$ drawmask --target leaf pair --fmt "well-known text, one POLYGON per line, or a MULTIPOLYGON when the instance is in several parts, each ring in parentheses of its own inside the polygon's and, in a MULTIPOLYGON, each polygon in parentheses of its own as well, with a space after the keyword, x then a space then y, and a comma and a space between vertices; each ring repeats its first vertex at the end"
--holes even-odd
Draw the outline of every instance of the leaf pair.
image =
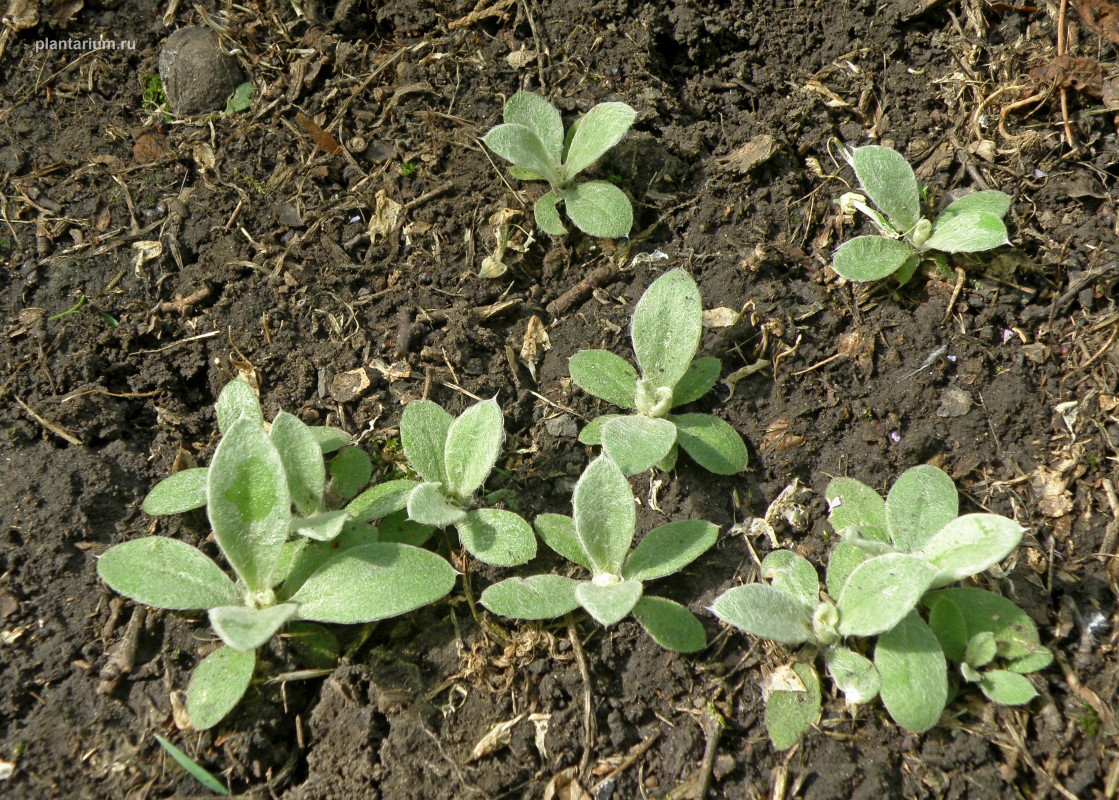
POLYGON ((454 526, 464 547, 478 559, 494 565, 509 566, 525 563, 536 554, 536 542, 530 525, 514 512, 497 509, 470 509, 470 503, 495 466, 504 440, 503 416, 495 398, 475 404, 455 418, 430 400, 415 401, 406 405, 401 422, 401 440, 408 462, 424 481, 409 487, 406 504, 410 519, 418 523, 439 527, 454 526))
POLYGON ((854 148, 848 156, 861 186, 878 210, 867 207, 861 195, 845 194, 852 207, 864 212, 882 232, 882 236, 861 236, 843 243, 834 253, 832 267, 839 275, 854 281, 871 281, 895 275, 900 283, 908 282, 925 252, 966 253, 985 251, 1009 243, 1006 227, 1002 221, 1010 206, 1010 197, 999 191, 978 191, 960 198, 948 206, 932 223, 921 217, 920 191, 915 174, 905 158, 892 149, 878 146, 854 148))
POLYGON ((557 206, 562 203, 567 214, 579 229, 592 236, 615 238, 628 235, 633 223, 632 207, 626 194, 607 181, 573 182, 578 173, 596 161, 623 138, 635 119, 636 112, 625 103, 611 102, 596 105, 565 134, 559 111, 545 99, 532 93, 521 91, 509 98, 503 110, 503 123, 490 130, 483 140, 492 151, 514 164, 511 173, 520 180, 545 180, 553 188, 537 201, 534 210, 537 225, 552 236, 566 233, 557 206))
POLYGON ((698 286, 683 269, 674 269, 654 281, 638 301, 631 322, 631 339, 641 374, 624 359, 606 350, 581 350, 568 361, 571 379, 588 393, 636 413, 629 415, 608 414, 595 419, 580 432, 579 441, 589 445, 599 445, 630 476, 656 466, 670 470, 675 462, 677 447, 682 448, 699 464, 715 474, 734 474, 745 468, 748 454, 741 436, 725 421, 704 413, 671 414, 671 410, 705 396, 718 380, 722 364, 717 358, 695 358, 702 332, 702 306, 698 286))
POLYGON ((632 613, 646 630, 663 648, 689 653, 704 648, 707 639, 701 624, 688 609, 668 599, 644 595, 644 582, 678 572, 713 545, 717 536, 717 526, 703 521, 680 521, 662 525, 649 532, 636 547, 630 550, 636 529, 636 515, 632 492, 622 470, 605 454, 592 461, 578 481, 573 494, 573 516, 546 513, 536 519, 536 531, 552 550, 592 572, 590 581, 549 574, 507 579, 485 589, 479 601, 492 612, 521 619, 549 619, 582 607, 601 624, 609 627, 632 613))

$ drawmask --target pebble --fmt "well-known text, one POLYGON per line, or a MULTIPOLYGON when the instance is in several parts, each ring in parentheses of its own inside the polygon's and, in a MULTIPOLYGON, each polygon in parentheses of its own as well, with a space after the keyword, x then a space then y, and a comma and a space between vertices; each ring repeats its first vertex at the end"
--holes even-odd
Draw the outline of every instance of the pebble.
POLYGON ((191 26, 174 31, 164 42, 159 59, 159 73, 172 112, 179 116, 225 110, 227 99, 245 79, 236 59, 223 51, 217 34, 206 26, 191 26))

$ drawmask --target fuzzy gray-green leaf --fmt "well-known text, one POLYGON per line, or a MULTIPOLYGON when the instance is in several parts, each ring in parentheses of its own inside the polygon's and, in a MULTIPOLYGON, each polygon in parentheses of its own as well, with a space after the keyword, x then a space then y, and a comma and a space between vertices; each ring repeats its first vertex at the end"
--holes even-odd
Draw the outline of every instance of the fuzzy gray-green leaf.
POLYGON ((215 409, 219 430, 223 434, 227 433, 235 421, 242 416, 247 416, 259 424, 263 424, 263 414, 256 394, 252 387, 244 380, 234 379, 223 388, 215 404, 215 409))
POLYGON ((604 414, 590 421, 579 433, 578 438, 580 443, 590 446, 596 446, 601 444, 601 432, 606 423, 613 419, 626 417, 628 415, 612 414, 604 414))
POLYGON ((798 599, 767 584, 755 583, 742 585, 728 590, 715 600, 710 610, 723 621, 756 636, 785 644, 800 644, 811 640, 811 611, 798 599))
POLYGON ((446 483, 446 474, 444 464, 445 447, 449 430, 454 418, 438 405, 428 400, 416 400, 408 404, 403 411, 400 426, 401 444, 409 464, 426 482, 446 483))
POLYGON ((933 588, 945 586, 984 571, 1009 555, 1018 546, 1025 530, 1013 520, 996 514, 976 513, 962 516, 948 522, 928 540, 918 554, 938 569, 938 573, 933 583, 933 588))
POLYGON ((655 387, 675 387, 689 368, 699 345, 702 329, 702 307, 699 289, 694 280, 682 269, 677 268, 661 276, 649 286, 635 307, 631 324, 631 337, 638 362, 645 378, 655 387))
POLYGON ((572 500, 576 536, 595 573, 620 574, 635 532, 636 514, 632 491, 621 469, 608 456, 602 455, 591 462, 576 483, 572 500))
POLYGON ((564 176, 569 180, 598 159, 621 140, 632 125, 637 112, 625 103, 617 102, 608 102, 595 105, 590 111, 579 120, 576 130, 568 145, 564 162, 564 176))
POLYGON ((702 624, 691 611, 684 606, 662 597, 643 595, 631 610, 634 616, 649 635, 663 648, 676 652, 689 653, 701 651, 707 644, 706 633, 702 624))
POLYGON ((635 414, 616 417, 606 422, 601 431, 601 442, 603 449, 615 462, 626 476, 644 472, 666 456, 676 442, 677 427, 665 419, 657 419, 635 414))
POLYGON ((999 654, 1009 660, 1017 660, 1035 654, 1040 647, 1037 628, 1029 616, 1010 600, 988 591, 970 587, 955 587, 937 590, 926 596, 923 603, 931 609, 931 614, 937 614, 939 602, 948 601, 952 603, 963 618, 969 639, 981 631, 992 631, 999 643, 999 654))
POLYGON ((867 551, 855 545, 845 541, 839 541, 834 545, 830 554, 826 571, 826 583, 828 594, 834 598, 839 597, 845 584, 851 573, 855 568, 872 557, 867 551))
POLYGON ((995 703, 1012 706, 1023 705, 1031 701, 1038 694, 1028 679, 1020 674, 1004 670, 989 670, 983 673, 979 685, 984 694, 995 703))
POLYGON ((921 733, 933 727, 938 721, 947 701, 947 666, 937 638, 915 610, 878 638, 874 658, 874 662, 882 681, 880 694, 889 714, 899 725, 915 733, 921 733))
POLYGON ((477 509, 469 512, 455 525, 461 543, 473 556, 486 563, 498 566, 513 566, 526 563, 536 555, 536 539, 530 524, 514 512, 500 509, 477 509))
POLYGON ((541 141, 552 163, 557 164, 561 162, 564 137, 562 120, 558 109, 541 96, 525 91, 518 91, 507 100, 503 110, 503 123, 522 125, 532 131, 541 141))
POLYGON ((321 451, 325 455, 337 450, 348 443, 351 438, 349 434, 340 429, 329 426, 309 426, 309 430, 317 443, 321 451))
POLYGON ((518 166, 542 176, 553 185, 560 183, 559 166, 551 157, 549 149, 531 129, 522 124, 506 123, 493 127, 483 138, 484 143, 496 154, 518 166))
POLYGON ((674 388, 672 402, 673 408, 692 402, 706 395, 717 383, 722 367, 721 362, 718 358, 708 357, 702 357, 694 360, 674 388))
POLYGON ((345 447, 330 461, 329 468, 332 489, 340 496, 345 499, 351 498, 358 494, 369 482, 372 476, 372 466, 371 459, 365 451, 356 447, 345 447))
POLYGON ((522 578, 510 578, 489 586, 481 595, 479 602, 491 612, 512 618, 532 620, 551 619, 569 612, 580 606, 574 592, 578 582, 568 577, 549 574, 543 574, 522 578))
POLYGON ((183 542, 165 537, 151 536, 125 542, 111 547, 97 561, 98 576, 116 592, 145 605, 172 610, 196 610, 234 603, 239 598, 235 585, 216 563, 198 549, 183 542))
POLYGON ((876 207, 885 214, 893 228, 900 233, 908 232, 920 219, 920 200, 918 183, 914 171, 902 155, 890 148, 873 145, 855 148, 852 153, 852 165, 860 184, 876 207))
POLYGON ((419 523, 441 528, 455 524, 465 518, 466 511, 446 497, 439 483, 423 483, 415 486, 408 496, 407 508, 409 517, 419 523))
POLYGON ((689 413, 678 415, 672 415, 668 418, 677 428, 677 445, 702 467, 713 473, 723 475, 734 475, 746 468, 748 460, 748 450, 740 434, 728 422, 709 414, 689 413))
POLYGON ((564 197, 559 190, 551 190, 540 197, 534 205, 534 218, 538 227, 547 234, 554 236, 561 236, 567 233, 566 227, 564 226, 558 210, 557 205, 564 197))
POLYGON ((207 468, 189 468, 173 474, 156 484, 144 499, 141 510, 154 515, 162 515, 185 512, 204 506, 206 501, 207 468))
POLYGON ((468 408, 452 422, 447 435, 444 459, 447 481, 445 488, 460 500, 466 500, 482 485, 495 465, 505 438, 502 413, 495 397, 468 408))
POLYGON ((990 250, 1010 243, 1004 222, 1000 218, 986 212, 965 212, 951 217, 945 223, 938 220, 931 236, 923 245, 923 250, 934 250, 947 253, 970 253, 990 250))
POLYGON ((208 656, 195 668, 187 689, 187 711, 194 730, 207 730, 222 720, 237 704, 243 696, 251 681, 256 661, 255 651, 239 651, 223 645, 208 656))
POLYGON ((681 520, 661 525, 648 532, 629 556, 624 565, 622 574, 627 580, 650 581, 678 572, 712 547, 717 539, 719 527, 709 522, 697 520, 681 520))
POLYGON ((949 205, 937 216, 935 226, 940 227, 953 218, 962 214, 971 213, 985 212, 999 219, 1003 218, 1008 211, 1011 204, 1011 197, 1003 192, 990 190, 972 192, 957 199, 949 205))
POLYGON ((345 524, 352 519, 346 510, 334 510, 306 517, 294 518, 291 523, 292 533, 318 541, 331 541, 337 537, 345 524))
POLYGON ((590 560, 584 551, 576 534, 574 520, 569 516, 553 513, 546 513, 538 516, 533 524, 537 533, 547 546, 564 558, 589 570, 593 570, 590 560))
POLYGON ((878 280, 889 276, 900 270, 917 251, 906 242, 879 236, 859 236, 845 242, 838 247, 833 255, 832 268, 839 275, 851 281, 862 282, 878 280))
POLYGON ((578 228, 588 235, 603 238, 619 238, 628 236, 633 226, 633 211, 631 201, 620 188, 606 181, 587 181, 562 191, 566 213, 578 228))
POLYGON ((212 627, 227 646, 240 651, 254 651, 268 641, 284 623, 293 617, 297 610, 297 605, 293 603, 286 603, 261 609, 256 609, 243 606, 221 606, 209 609, 209 619, 212 627))
POLYGON ((921 465, 905 471, 895 482, 887 495, 885 511, 888 528, 894 547, 902 553, 917 553, 943 527, 958 516, 958 495, 953 480, 941 470, 933 466, 921 465))
POLYGON ((596 621, 605 626, 614 625, 630 613, 642 595, 643 586, 641 582, 628 580, 608 585, 599 585, 589 581, 577 582, 575 589, 575 596, 581 605, 596 621))
POLYGON ((829 508, 828 520, 834 530, 845 539, 850 536, 848 529, 855 529, 861 538, 887 543, 890 541, 886 520, 886 508, 884 499, 871 488, 854 479, 845 477, 836 477, 828 484, 825 493, 829 508))
POLYGON ((828 671, 839 689, 844 693, 846 704, 851 705, 861 704, 871 700, 878 695, 881 685, 881 679, 873 663, 863 656, 847 648, 839 646, 832 646, 825 651, 825 660, 828 671))
POLYGON ((637 378, 637 373, 633 366, 620 357, 607 350, 581 350, 569 359, 568 366, 569 373, 575 384, 590 394, 625 409, 633 409, 637 378))
POLYGON ((820 680, 815 670, 810 664, 796 663, 783 668, 792 672, 804 688, 803 692, 780 689, 771 691, 766 698, 765 717, 767 732, 775 748, 783 751, 795 745, 819 718, 822 701, 820 680))
POLYGON ((284 468, 292 501, 301 514, 310 515, 317 511, 321 503, 326 471, 321 447, 308 426, 292 414, 281 411, 274 418, 269 436, 279 453, 284 468))
POLYGON ((791 550, 781 549, 770 552, 763 560, 761 566, 761 576, 770 582, 774 588, 795 598, 811 612, 815 609, 819 601, 819 577, 815 567, 810 562, 791 550))
POLYGON ((406 479, 397 479, 371 487, 353 499, 345 509, 356 521, 365 522, 380 519, 406 508, 408 496, 417 483, 406 479))
POLYGON ((214 535, 224 555, 251 591, 271 589, 273 574, 283 543, 287 539, 291 517, 291 502, 282 459, 258 421, 250 417, 241 417, 234 422, 218 444, 208 472, 207 509, 214 535))
POLYGON ((936 569, 920 558, 899 553, 891 553, 872 558, 862 563, 853 570, 844 584, 837 603, 840 616, 838 631, 845 636, 871 636, 888 630, 909 613, 917 604, 936 574, 936 569))
POLYGON ((434 602, 447 594, 454 585, 456 573, 446 561, 431 551, 403 544, 382 542, 354 547, 342 552, 317 569, 290 599, 299 605, 298 618, 326 623, 355 624, 396 616, 434 602))

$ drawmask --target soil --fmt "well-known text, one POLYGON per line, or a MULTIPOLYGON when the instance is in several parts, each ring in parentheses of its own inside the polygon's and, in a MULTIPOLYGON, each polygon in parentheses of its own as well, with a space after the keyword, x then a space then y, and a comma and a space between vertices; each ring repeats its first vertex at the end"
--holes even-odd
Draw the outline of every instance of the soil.
MULTIPOLYGON (((0 793, 6 798, 150 798, 200 796, 205 790, 163 756, 151 733, 165 735, 247 798, 586 798, 720 798, 1112 798, 1119 780, 1115 743, 1119 394, 1115 111, 1108 104, 1117 33, 1099 13, 1091 29, 1073 13, 975 2, 636 3, 619 0, 284 3, 181 7, 82 1, 43 7, 38 25, 5 24, 0 72, 0 279, 3 285, 0 494, 0 793), (475 621, 462 590, 423 612, 362 631, 338 630, 348 654, 327 678, 278 680, 296 665, 282 641, 262 651, 261 679, 227 720, 206 734, 177 728, 175 711, 194 665, 215 646, 204 618, 139 609, 99 583, 94 562, 109 545, 157 530, 199 544, 207 534, 202 516, 154 520, 139 509, 146 491, 187 457, 205 464, 215 446, 213 399, 235 373, 259 379, 263 407, 346 428, 375 453, 394 437, 404 403, 425 395, 456 412, 477 397, 499 396, 506 413, 507 455, 491 488, 514 489, 526 516, 569 509, 571 486, 591 454, 573 438, 582 421, 607 410, 568 383, 566 359, 586 346, 630 353, 626 325, 634 301, 658 274, 678 265, 695 275, 707 306, 744 311, 736 325, 706 330, 702 353, 720 357, 729 380, 695 406, 731 421, 751 446, 750 468, 739 477, 711 477, 683 458, 676 473, 636 479, 641 531, 668 519, 707 518, 723 528, 718 546, 659 590, 702 616, 712 644, 694 657, 659 650, 632 621, 604 630, 577 616, 572 627, 475 621), (988 580, 1033 616, 1058 661, 1033 679, 1041 695, 1024 709, 996 708, 965 692, 926 735, 905 734, 875 705, 852 716, 829 694, 821 722, 793 751, 776 752, 765 737, 760 685, 788 652, 723 628, 703 609, 725 588, 753 578, 771 540, 742 533, 794 480, 810 489, 805 526, 778 525, 777 536, 822 566, 828 545, 822 489, 841 473, 883 490, 909 466, 938 464, 958 482, 967 507, 1011 515, 1030 529, 1018 553, 988 580), (924 271, 905 286, 845 284, 827 267, 833 247, 861 229, 834 204, 852 181, 833 140, 894 145, 914 164, 935 206, 957 189, 998 188, 1015 198, 1008 219, 1014 247, 924 271), (634 130, 591 171, 617 180, 635 202, 635 236, 616 242, 535 234, 530 206, 540 187, 512 182, 477 139, 499 119, 503 98, 522 87, 546 94, 571 121, 598 101, 624 100, 639 112, 634 130), (205 19, 220 27, 258 91, 247 111, 171 120, 142 101, 166 35, 205 19), (489 281, 476 275, 495 242, 491 216, 514 213, 507 274, 489 281), (134 49, 72 51, 36 47, 38 41, 103 37, 134 41, 134 49), (535 361, 517 358, 532 319, 543 322, 552 347, 535 361), (504 744, 475 758, 474 745, 496 725, 514 720, 504 744), (592 274, 595 287, 552 305, 592 274), (583 721, 589 696, 594 735, 583 721)), ((475 593, 504 573, 471 565, 464 576, 475 593)), ((545 555, 525 569, 560 567, 545 555)))

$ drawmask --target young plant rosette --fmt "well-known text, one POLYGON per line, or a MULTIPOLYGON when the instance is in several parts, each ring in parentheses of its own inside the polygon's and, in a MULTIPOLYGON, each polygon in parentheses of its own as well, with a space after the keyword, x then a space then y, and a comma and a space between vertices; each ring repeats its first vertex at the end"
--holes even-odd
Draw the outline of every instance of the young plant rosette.
POLYGON ((558 554, 591 572, 591 579, 581 580, 554 574, 506 579, 487 588, 480 597, 481 604, 494 613, 520 619, 537 620, 555 618, 581 607, 603 626, 612 626, 631 614, 660 646, 679 652, 695 652, 706 646, 706 635, 701 623, 687 608, 668 599, 644 594, 644 583, 678 572, 714 545, 719 528, 705 521, 677 521, 655 527, 631 550, 636 528, 636 514, 633 494, 621 469, 605 454, 592 461, 578 481, 573 494, 573 516, 542 514, 534 524, 542 540, 558 554))
POLYGON ((714 386, 721 372, 721 360, 711 357, 695 359, 702 332, 702 308, 699 289, 693 279, 681 268, 662 275, 646 290, 634 309, 631 325, 631 339, 641 375, 624 359, 606 350, 582 350, 569 359, 569 372, 574 383, 592 395, 634 412, 630 415, 606 414, 595 419, 578 434, 581 443, 600 446, 630 476, 655 466, 666 471, 673 468, 680 447, 701 466, 716 474, 732 475, 746 468, 748 453, 741 436, 728 423, 712 415, 699 413, 672 414, 673 409, 704 397, 714 386))
POLYGON ((848 192, 839 201, 845 213, 863 212, 881 233, 877 236, 860 236, 843 243, 834 253, 832 267, 837 273, 851 281, 873 281, 892 275, 903 285, 911 278, 923 257, 930 253, 971 253, 989 250, 1010 243, 1003 219, 1009 209, 1011 198, 1000 191, 978 191, 964 196, 950 204, 932 221, 921 216, 921 198, 916 176, 905 158, 891 148, 867 145, 844 153, 854 170, 862 189, 878 209, 867 206, 865 196, 848 192))
POLYGON ((613 238, 628 236, 633 224, 633 211, 628 197, 617 187, 606 181, 575 182, 577 175, 596 161, 623 138, 635 119, 636 111, 625 103, 611 102, 596 105, 564 134, 560 112, 545 99, 532 93, 521 91, 509 98, 503 110, 503 123, 490 130, 482 140, 492 151, 513 164, 509 171, 518 180, 545 180, 552 189, 538 199, 533 208, 538 228, 556 237, 567 233, 557 209, 561 202, 567 214, 578 228, 591 236, 613 238))
POLYGON ((327 499, 346 483, 363 482, 361 459, 341 455, 334 461, 330 483, 324 457, 349 439, 337 429, 308 427, 293 415, 281 411, 266 430, 259 404, 249 384, 237 379, 224 388, 215 406, 221 437, 209 467, 179 471, 155 486, 144 501, 143 510, 153 514, 179 513, 205 505, 216 543, 233 573, 232 577, 200 549, 166 536, 149 536, 113 546, 98 559, 97 573, 113 590, 144 605, 171 610, 207 611, 211 625, 224 644, 197 665, 187 690, 187 709, 194 729, 209 729, 228 714, 248 689, 256 663, 256 651, 285 625, 299 625, 302 642, 319 655, 330 650, 333 636, 324 628, 306 623, 363 623, 398 615, 438 600, 452 589, 456 572, 436 554, 401 542, 380 541, 377 529, 354 520, 346 509, 330 509, 327 499))
POLYGON ((529 523, 511 510, 476 508, 475 496, 495 466, 505 438, 502 412, 495 398, 472 405, 456 418, 433 402, 424 400, 411 402, 405 407, 400 426, 402 446, 409 464, 422 479, 421 483, 402 481, 409 518, 415 522, 440 528, 454 526, 460 542, 475 558, 492 565, 511 566, 525 563, 536 554, 536 540, 529 523))
POLYGON ((767 582, 734 587, 717 598, 711 610, 722 620, 754 635, 789 645, 810 645, 809 660, 792 666, 795 677, 786 674, 767 686, 766 724, 776 747, 789 748, 819 718, 821 699, 812 653, 822 653, 827 671, 852 707, 879 697, 896 723, 918 734, 936 725, 958 678, 949 675, 948 661, 957 665, 959 679, 976 683, 993 702, 1010 705, 1028 702, 1036 693, 1025 674, 1046 666, 1052 656, 1040 645, 1035 625, 1015 605, 1001 596, 976 588, 943 588, 988 569, 1015 550, 1024 530, 1008 517, 983 513, 958 516, 958 496, 951 478, 935 467, 919 466, 902 473, 884 500, 874 490, 851 478, 836 478, 827 487, 831 525, 842 538, 831 551, 826 576, 826 593, 822 593, 815 567, 791 550, 776 550, 765 557, 760 569, 767 582), (872 660, 862 653, 870 637, 876 637, 872 660))

